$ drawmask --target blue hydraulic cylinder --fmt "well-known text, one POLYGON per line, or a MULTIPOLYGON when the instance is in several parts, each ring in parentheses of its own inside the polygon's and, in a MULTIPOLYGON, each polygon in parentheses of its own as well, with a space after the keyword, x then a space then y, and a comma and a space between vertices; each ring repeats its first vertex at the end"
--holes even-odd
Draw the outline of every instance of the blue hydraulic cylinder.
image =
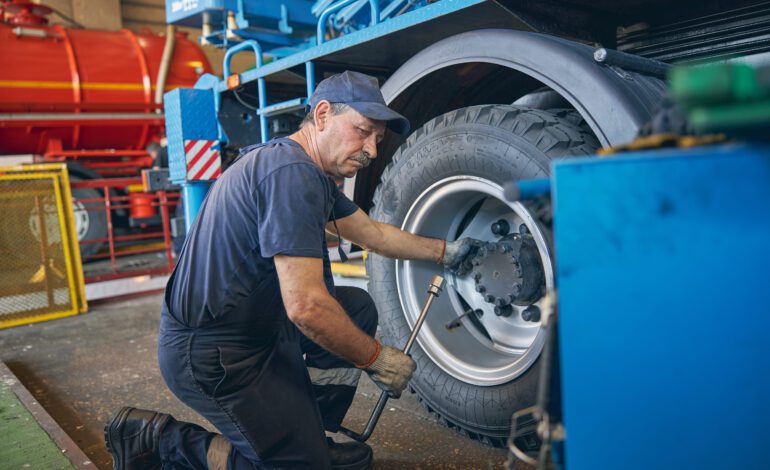
POLYGON ((218 122, 216 116, 215 92, 210 89, 189 89, 179 88, 165 94, 164 100, 168 146, 170 179, 183 187, 182 195, 184 203, 187 231, 189 229, 210 185, 221 173, 221 160, 218 122))
POLYGON ((184 202, 185 230, 188 234, 197 214, 210 187, 210 182, 190 182, 182 183, 182 195, 184 202))
POLYGON ((555 247, 557 270, 561 391, 566 438, 564 450, 566 470, 609 469, 639 470, 660 469, 768 469, 770 436, 767 425, 770 420, 770 293, 767 282, 770 245, 770 147, 735 145, 626 154, 602 159, 572 159, 555 162, 552 174, 555 247))

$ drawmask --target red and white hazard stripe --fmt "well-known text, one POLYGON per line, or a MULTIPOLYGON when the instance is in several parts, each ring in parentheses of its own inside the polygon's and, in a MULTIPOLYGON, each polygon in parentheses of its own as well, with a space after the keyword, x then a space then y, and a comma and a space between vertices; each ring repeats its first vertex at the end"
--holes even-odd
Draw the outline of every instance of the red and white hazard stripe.
POLYGON ((185 140, 185 154, 187 166, 187 180, 208 180, 217 178, 221 173, 221 161, 218 146, 218 141, 214 140, 185 140))

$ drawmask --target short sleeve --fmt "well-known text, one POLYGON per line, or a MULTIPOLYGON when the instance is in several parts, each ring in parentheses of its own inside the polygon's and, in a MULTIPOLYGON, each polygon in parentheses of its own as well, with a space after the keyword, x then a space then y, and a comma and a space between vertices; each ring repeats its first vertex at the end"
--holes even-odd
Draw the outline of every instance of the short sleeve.
POLYGON ((310 165, 302 164, 291 164, 277 169, 263 179, 257 187, 258 234, 261 256, 268 258, 279 254, 284 255, 323 258, 324 228, 327 216, 326 201, 328 190, 322 175, 310 165))
POLYGON ((335 185, 333 194, 334 200, 333 211, 330 217, 337 219, 341 219, 350 216, 358 210, 358 206, 354 203, 335 185))

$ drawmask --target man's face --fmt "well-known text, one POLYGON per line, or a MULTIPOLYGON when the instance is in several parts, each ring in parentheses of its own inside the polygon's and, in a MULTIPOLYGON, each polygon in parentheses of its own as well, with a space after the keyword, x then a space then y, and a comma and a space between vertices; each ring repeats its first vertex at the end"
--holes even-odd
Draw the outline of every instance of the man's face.
POLYGON ((385 123, 367 118, 352 108, 348 108, 347 110, 337 115, 327 114, 323 135, 326 150, 323 164, 325 172, 333 176, 352 177, 361 169, 371 163, 377 156, 377 146, 384 137, 385 123))

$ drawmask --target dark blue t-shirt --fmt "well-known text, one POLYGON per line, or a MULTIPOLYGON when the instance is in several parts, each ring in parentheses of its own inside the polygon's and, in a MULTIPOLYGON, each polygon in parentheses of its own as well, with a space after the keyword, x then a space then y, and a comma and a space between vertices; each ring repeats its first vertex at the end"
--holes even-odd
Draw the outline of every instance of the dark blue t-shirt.
POLYGON ((333 281, 325 238, 325 224, 334 217, 338 219, 351 215, 358 209, 307 155, 299 144, 287 138, 279 138, 262 145, 256 145, 243 149, 240 156, 211 187, 191 228, 166 291, 166 300, 170 313, 176 320, 189 327, 199 327, 237 310, 239 315, 268 316, 283 308, 273 256, 280 255, 323 258, 324 262, 324 276, 327 287, 333 293, 333 281))

